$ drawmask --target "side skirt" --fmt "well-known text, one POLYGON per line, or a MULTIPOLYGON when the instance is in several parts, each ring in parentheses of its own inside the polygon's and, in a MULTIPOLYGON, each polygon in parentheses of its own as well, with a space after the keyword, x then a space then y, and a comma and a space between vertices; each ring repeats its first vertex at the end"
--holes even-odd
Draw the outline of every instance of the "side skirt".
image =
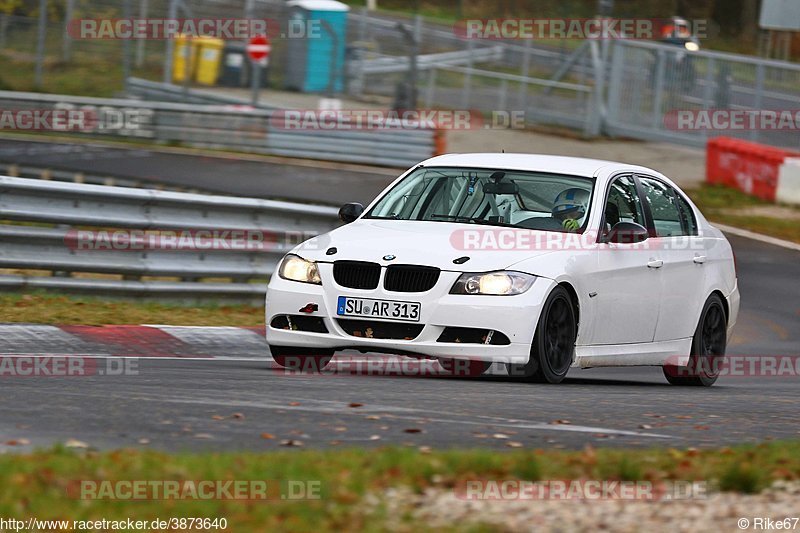
POLYGON ((683 366, 687 365, 691 348, 692 338, 646 343, 611 345, 577 346, 574 367, 586 368, 610 366, 661 366, 667 363, 683 366))

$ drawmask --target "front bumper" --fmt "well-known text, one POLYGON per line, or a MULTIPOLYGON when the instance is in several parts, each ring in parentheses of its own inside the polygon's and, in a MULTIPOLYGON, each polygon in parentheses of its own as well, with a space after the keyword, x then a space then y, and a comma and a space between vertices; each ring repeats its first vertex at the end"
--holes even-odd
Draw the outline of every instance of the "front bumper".
MULTIPOLYGON (((273 275, 266 297, 266 338, 269 345, 342 350, 349 349, 377 352, 402 353, 440 358, 453 358, 515 363, 528 362, 531 344, 542 305, 554 284, 546 278, 538 278, 527 292, 514 296, 450 295, 449 291, 459 274, 455 272, 442 272, 435 288, 423 293, 402 293, 385 291, 382 287, 369 291, 345 288, 337 285, 329 271, 330 265, 320 264, 323 286, 289 281, 273 275), (420 302, 421 306, 420 324, 424 325, 421 332, 412 340, 364 338, 347 334, 337 322, 336 305, 339 296, 420 302), (437 341, 445 327, 475 328, 499 331, 509 338, 510 344, 500 345, 473 343, 441 342, 437 341), (297 315, 308 303, 317 304, 319 310, 308 315, 321 318, 329 333, 317 333, 272 327, 271 323, 277 315, 297 315)), ((354 317, 340 317, 356 320, 354 317)))

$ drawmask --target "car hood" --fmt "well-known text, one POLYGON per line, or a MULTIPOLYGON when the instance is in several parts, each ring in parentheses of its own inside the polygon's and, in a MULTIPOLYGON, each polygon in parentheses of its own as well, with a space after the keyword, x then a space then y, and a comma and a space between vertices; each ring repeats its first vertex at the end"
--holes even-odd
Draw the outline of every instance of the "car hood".
POLYGON ((331 262, 337 260, 352 260, 376 262, 382 265, 397 264, 415 264, 437 267, 443 270, 479 272, 503 269, 521 261, 553 253, 553 250, 538 250, 531 246, 517 247, 519 233, 545 235, 549 232, 534 232, 524 229, 444 222, 361 219, 305 242, 292 251, 306 259, 324 262, 331 262), (462 264, 455 264, 453 260, 466 256, 470 259, 462 264), (336 254, 327 255, 329 248, 336 248, 336 254))

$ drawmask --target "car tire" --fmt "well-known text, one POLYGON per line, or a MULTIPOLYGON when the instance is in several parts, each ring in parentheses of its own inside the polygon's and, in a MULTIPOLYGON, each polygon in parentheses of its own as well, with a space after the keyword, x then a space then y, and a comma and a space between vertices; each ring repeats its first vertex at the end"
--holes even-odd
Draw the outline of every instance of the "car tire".
POLYGON ((663 366, 663 373, 668 382, 673 385, 686 386, 712 386, 719 376, 720 364, 724 360, 727 338, 727 319, 722 300, 718 294, 712 294, 705 303, 692 342, 689 362, 688 366, 667 365, 663 366))
POLYGON ((492 363, 487 361, 459 359, 443 359, 438 360, 447 375, 461 377, 476 377, 485 373, 490 367, 492 363))
POLYGON ((528 362, 524 364, 507 364, 508 374, 513 377, 521 376, 529 381, 535 382, 556 384, 561 382, 566 375, 572 363, 577 332, 577 323, 571 298, 567 290, 562 286, 557 286, 550 294, 544 304, 537 325, 528 362))
POLYGON ((300 348, 296 347, 274 346, 270 345, 270 352, 276 364, 280 367, 290 370, 301 372, 318 372, 324 369, 328 364, 332 358, 334 350, 316 349, 300 348))

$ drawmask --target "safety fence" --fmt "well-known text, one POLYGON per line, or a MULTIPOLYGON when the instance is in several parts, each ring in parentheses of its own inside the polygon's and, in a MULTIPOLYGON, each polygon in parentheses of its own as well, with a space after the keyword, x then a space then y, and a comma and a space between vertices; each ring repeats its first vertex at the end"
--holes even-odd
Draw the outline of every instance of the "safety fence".
POLYGON ((619 40, 611 44, 603 130, 612 135, 701 146, 709 139, 720 136, 731 137, 794 150, 800 148, 800 65, 786 62, 741 55, 707 51, 690 52, 678 47, 639 41, 619 40))
MULTIPOLYGON (((800 148, 798 129, 714 127, 695 121, 685 127, 672 120, 680 112, 800 110, 800 65, 756 57, 702 50, 692 51, 680 46, 628 39, 605 41, 463 39, 451 24, 414 15, 375 11, 353 6, 348 15, 343 72, 335 73, 344 79, 345 94, 390 106, 410 79, 410 56, 416 52, 418 106, 479 109, 485 116, 495 112, 524 112, 527 125, 553 125, 576 129, 588 137, 607 135, 702 146, 707 140, 722 135, 790 149, 800 148)), ((68 11, 51 17, 40 52, 51 64, 58 59, 66 64, 87 62, 111 69, 125 64, 129 75, 171 81, 175 42, 154 40, 127 41, 72 39, 65 30, 69 18, 121 17, 124 3, 113 0, 90 2, 67 1, 68 11)), ((291 17, 286 3, 279 0, 130 0, 130 16, 149 19, 168 16, 269 18, 283 24, 291 17)), ((37 18, 0 15, 0 51, 17 61, 37 55, 37 18)), ((150 98, 204 104, 236 105, 240 102, 194 93, 167 84, 137 87, 150 98)), ((270 59, 269 87, 278 89, 285 86, 284 74, 291 61, 287 39, 275 38, 270 59)), ((263 102, 258 106, 267 108, 280 102, 263 102)), ((590 9, 574 5, 572 11, 590 9)))

